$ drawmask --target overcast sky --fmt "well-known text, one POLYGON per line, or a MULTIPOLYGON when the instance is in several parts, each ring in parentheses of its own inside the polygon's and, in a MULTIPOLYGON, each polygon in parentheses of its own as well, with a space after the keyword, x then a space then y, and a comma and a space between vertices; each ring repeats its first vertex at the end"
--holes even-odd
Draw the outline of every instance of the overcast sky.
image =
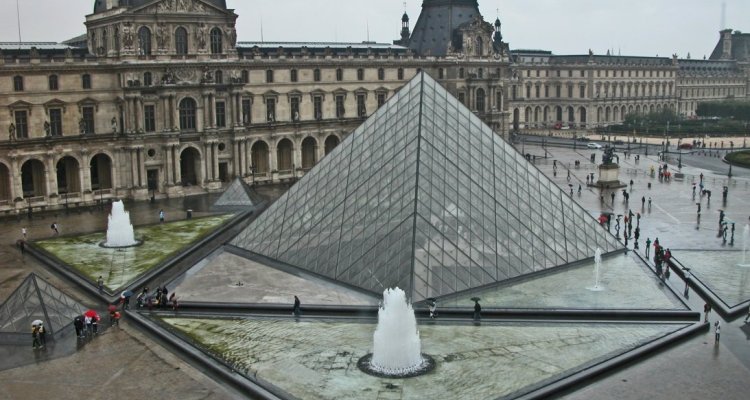
MULTIPOLYGON (((480 9, 486 20, 492 23, 498 13, 503 24, 503 35, 513 49, 546 49, 558 54, 585 54, 590 47, 596 54, 604 54, 609 48, 624 55, 667 56, 677 52, 683 58, 689 51, 694 59, 710 54, 719 39, 722 3, 726 3, 726 27, 750 32, 750 0, 479 0, 480 9)), ((399 37, 400 17, 404 9, 404 0, 227 0, 228 6, 235 9, 238 15, 238 35, 240 41, 260 41, 262 32, 265 41, 363 41, 368 39, 380 42, 389 42, 399 37)), ((62 41, 85 32, 84 16, 92 12, 94 0, 17 0, 20 5, 22 40, 27 41, 62 41)), ((0 0, 0 41, 17 41, 16 0, 0 0)), ((406 9, 414 27, 421 7, 421 0, 406 0, 406 9)))

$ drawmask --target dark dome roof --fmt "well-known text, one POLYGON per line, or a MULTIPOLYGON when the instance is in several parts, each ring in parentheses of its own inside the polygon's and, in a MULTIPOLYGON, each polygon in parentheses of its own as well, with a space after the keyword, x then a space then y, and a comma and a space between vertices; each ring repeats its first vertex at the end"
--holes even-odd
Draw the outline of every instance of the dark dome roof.
POLYGON ((408 22, 409 20, 409 18, 406 12, 405 12, 402 17, 402 22, 408 22))
MULTIPOLYGON (((120 7, 137 7, 145 5, 151 3, 156 2, 156 0, 120 0, 120 7)), ((94 0, 94 13, 106 11, 107 0, 94 0)), ((226 9, 226 0, 201 0, 207 3, 212 4, 222 9, 226 9)))

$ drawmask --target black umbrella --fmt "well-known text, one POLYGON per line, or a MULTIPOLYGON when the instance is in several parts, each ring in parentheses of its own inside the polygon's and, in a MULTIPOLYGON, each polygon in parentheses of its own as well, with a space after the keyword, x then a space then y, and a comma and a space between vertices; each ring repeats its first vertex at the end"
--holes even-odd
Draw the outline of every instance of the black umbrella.
POLYGON ((126 290, 122 292, 121 297, 125 298, 126 297, 131 297, 133 294, 134 293, 130 290, 126 290))
POLYGON ((477 302, 481 300, 479 297, 472 297, 471 300, 475 302, 477 302))

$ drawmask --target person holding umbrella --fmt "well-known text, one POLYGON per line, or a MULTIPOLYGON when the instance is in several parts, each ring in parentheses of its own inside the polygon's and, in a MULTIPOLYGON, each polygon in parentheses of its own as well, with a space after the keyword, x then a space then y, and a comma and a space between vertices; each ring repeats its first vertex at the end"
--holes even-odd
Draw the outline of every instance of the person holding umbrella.
POLYGON ((33 349, 42 348, 39 338, 39 333, 38 326, 34 325, 32 325, 32 347, 33 349))
POLYGON ((126 290, 122 292, 120 296, 123 310, 129 309, 129 304, 130 298, 133 294, 134 293, 130 290, 126 290))
POLYGON ((481 319, 481 306, 479 303, 480 298, 476 297, 474 297, 470 299, 475 302, 474 309, 473 320, 478 323, 481 319))
POLYGON ((432 298, 434 299, 429 299, 431 300, 429 306, 429 317, 432 319, 434 319, 436 315, 436 299, 432 298))
POLYGON ((84 314, 84 319, 87 329, 87 333, 92 335, 98 333, 98 322, 100 318, 97 312, 89 308, 84 314))

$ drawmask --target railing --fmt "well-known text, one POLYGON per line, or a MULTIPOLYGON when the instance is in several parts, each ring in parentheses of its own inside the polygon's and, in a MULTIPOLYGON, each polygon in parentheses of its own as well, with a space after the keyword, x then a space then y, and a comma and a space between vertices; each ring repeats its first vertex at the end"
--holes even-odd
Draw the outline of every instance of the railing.
POLYGON ((110 187, 110 189, 105 189, 95 190, 93 191, 93 195, 95 198, 110 197, 113 195, 113 191, 110 187))
POLYGON ((27 197, 26 200, 29 205, 36 203, 45 203, 46 201, 46 197, 44 196, 35 196, 33 197, 27 197))
POLYGON ((81 198, 81 193, 79 192, 73 192, 71 193, 66 193, 60 194, 60 199, 65 200, 77 199, 81 198))

